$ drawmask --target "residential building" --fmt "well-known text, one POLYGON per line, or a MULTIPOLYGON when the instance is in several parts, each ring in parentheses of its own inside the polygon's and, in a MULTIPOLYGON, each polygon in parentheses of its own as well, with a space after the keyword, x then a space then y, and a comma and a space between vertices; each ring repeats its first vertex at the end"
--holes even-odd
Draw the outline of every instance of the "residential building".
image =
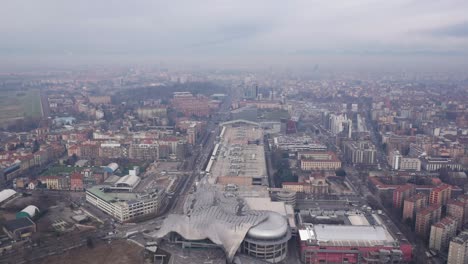
POLYGON ((429 244, 429 248, 441 252, 446 252, 449 246, 450 239, 456 235, 457 227, 457 223, 456 219, 449 217, 445 217, 440 221, 432 225, 430 235, 429 244))
POLYGON ((405 199, 410 197, 415 194, 415 186, 412 184, 405 184, 407 185, 402 185, 397 187, 393 192, 393 207, 399 209, 403 208, 403 203, 405 199))
POLYGON ((103 158, 112 159, 116 159, 123 158, 127 157, 127 149, 119 143, 113 142, 108 142, 106 143, 102 143, 100 144, 99 153, 99 157, 103 158))
POLYGON ((462 230, 464 224, 465 218, 465 206, 463 202, 456 200, 452 199, 447 202, 446 208, 446 212, 447 216, 449 216, 457 220, 458 228, 458 230, 462 230))
POLYGON ((423 208, 427 207, 428 203, 428 196, 424 194, 420 193, 417 194, 412 196, 404 200, 402 219, 402 221, 406 221, 408 219, 415 220, 416 213, 420 211, 423 208))
POLYGON ((468 262, 468 231, 462 231, 458 236, 454 238, 450 241, 448 255, 447 264, 467 264, 468 262))
POLYGON ((81 191, 84 189, 84 185, 83 180, 84 178, 82 174, 78 172, 74 172, 76 173, 72 173, 70 179, 70 190, 77 191, 81 191))
POLYGON ((432 204, 446 205, 446 204, 451 197, 451 191, 452 189, 450 185, 446 184, 441 184, 443 185, 437 186, 438 187, 432 189, 430 195, 429 199, 429 203, 432 204))
POLYGON ((402 170, 413 171, 420 171, 421 169, 421 160, 417 158, 413 158, 404 157, 401 159, 400 168, 398 169, 402 170))
POLYGON ((159 155, 159 148, 158 144, 152 143, 148 143, 150 144, 131 144, 129 148, 129 158, 131 159, 140 160, 144 160, 153 161, 158 159, 159 155))
POLYGON ((347 162, 354 164, 372 165, 376 163, 377 152, 375 147, 371 141, 348 141, 343 143, 343 154, 347 162))
POLYGON ((417 213, 416 212, 416 217, 415 230, 416 234, 422 237, 428 237, 431 226, 433 224, 440 221, 441 217, 441 205, 437 204, 433 204, 428 207, 423 209, 417 213))
POLYGON ((99 142, 93 141, 85 141, 87 142, 83 142, 79 147, 80 147, 80 151, 79 152, 81 156, 79 157, 91 160, 96 159, 99 157, 99 151, 100 147, 99 142))

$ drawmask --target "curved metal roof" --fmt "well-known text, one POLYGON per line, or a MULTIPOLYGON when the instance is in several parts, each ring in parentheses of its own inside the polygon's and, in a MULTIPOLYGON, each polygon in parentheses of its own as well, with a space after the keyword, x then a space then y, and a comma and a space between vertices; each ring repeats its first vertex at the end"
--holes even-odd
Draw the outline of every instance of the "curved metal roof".
POLYGON ((164 221, 160 230, 154 234, 154 238, 161 238, 172 232, 176 233, 188 240, 199 240, 208 239, 215 244, 222 246, 227 256, 228 260, 232 261, 237 251, 247 234, 258 237, 258 239, 272 240, 285 235, 288 231, 288 226, 286 220, 279 214, 271 211, 251 210, 242 198, 234 196, 227 196, 219 190, 214 187, 207 184, 200 184, 198 188, 197 192, 188 196, 184 205, 184 215, 171 214, 164 221))
POLYGON ((270 211, 266 220, 255 226, 250 229, 247 234, 248 236, 253 238, 260 239, 268 240, 280 238, 287 234, 288 229, 288 225, 285 218, 279 214, 275 212, 270 211))
POLYGON ((133 175, 127 175, 122 177, 115 183, 118 187, 118 185, 125 185, 129 187, 135 187, 139 182, 140 181, 140 177, 133 175))
POLYGON ((20 212, 23 212, 27 213, 30 217, 34 217, 34 216, 38 211, 39 213, 39 209, 35 206, 33 205, 29 205, 20 212))
POLYGON ((17 193, 15 192, 17 191, 15 191, 11 189, 7 189, 0 191, 0 203, 1 203, 8 199, 17 193))
POLYGON ((111 163, 107 165, 106 168, 110 169, 112 172, 115 172, 118 168, 119 167, 117 163, 111 163))

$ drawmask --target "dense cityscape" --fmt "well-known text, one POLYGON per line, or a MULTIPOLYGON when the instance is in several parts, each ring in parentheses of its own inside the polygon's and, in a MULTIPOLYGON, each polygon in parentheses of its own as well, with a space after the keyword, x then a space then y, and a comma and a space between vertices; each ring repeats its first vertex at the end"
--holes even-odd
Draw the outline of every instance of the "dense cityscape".
POLYGON ((378 0, 264 0, 96 1, 25 0, 0 3, 0 264, 468 264, 468 1, 378 0))
POLYGON ((444 263, 464 263, 468 242, 468 203, 467 188, 468 106, 467 79, 437 80, 419 76, 400 78, 395 76, 331 78, 317 74, 308 76, 247 72, 174 71, 158 67, 39 73, 5 74, 1 75, 1 183, 4 189, 0 192, 2 233, 0 263, 63 263, 72 260, 88 262, 93 259, 104 262, 107 255, 115 256, 115 263, 444 263))

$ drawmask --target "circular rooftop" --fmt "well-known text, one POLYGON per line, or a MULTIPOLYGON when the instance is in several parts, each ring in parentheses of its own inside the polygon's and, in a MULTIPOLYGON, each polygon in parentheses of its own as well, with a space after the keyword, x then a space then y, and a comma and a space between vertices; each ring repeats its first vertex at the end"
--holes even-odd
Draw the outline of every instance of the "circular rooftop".
POLYGON ((288 231, 288 225, 284 217, 279 214, 275 212, 268 212, 268 218, 264 221, 257 225, 253 227, 248 231, 247 235, 252 238, 266 240, 277 239, 283 237, 288 231))

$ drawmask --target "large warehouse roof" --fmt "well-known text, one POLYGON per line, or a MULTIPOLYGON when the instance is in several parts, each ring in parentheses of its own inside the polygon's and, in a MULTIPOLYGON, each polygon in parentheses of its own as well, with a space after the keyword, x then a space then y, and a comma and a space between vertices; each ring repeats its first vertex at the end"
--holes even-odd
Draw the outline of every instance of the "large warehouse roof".
POLYGON ((0 203, 2 203, 10 198, 16 194, 16 191, 15 191, 11 189, 6 189, 1 191, 0 192, 0 203))
POLYGON ((369 246, 378 245, 387 245, 396 241, 391 234, 382 226, 358 225, 333 225, 319 224, 309 226, 305 229, 299 230, 299 234, 302 241, 309 240, 317 241, 321 245, 345 246, 352 245, 365 245, 369 246))
POLYGON ((140 181, 141 180, 140 177, 133 175, 128 175, 121 177, 116 183, 117 186, 122 186, 135 187, 140 181))

